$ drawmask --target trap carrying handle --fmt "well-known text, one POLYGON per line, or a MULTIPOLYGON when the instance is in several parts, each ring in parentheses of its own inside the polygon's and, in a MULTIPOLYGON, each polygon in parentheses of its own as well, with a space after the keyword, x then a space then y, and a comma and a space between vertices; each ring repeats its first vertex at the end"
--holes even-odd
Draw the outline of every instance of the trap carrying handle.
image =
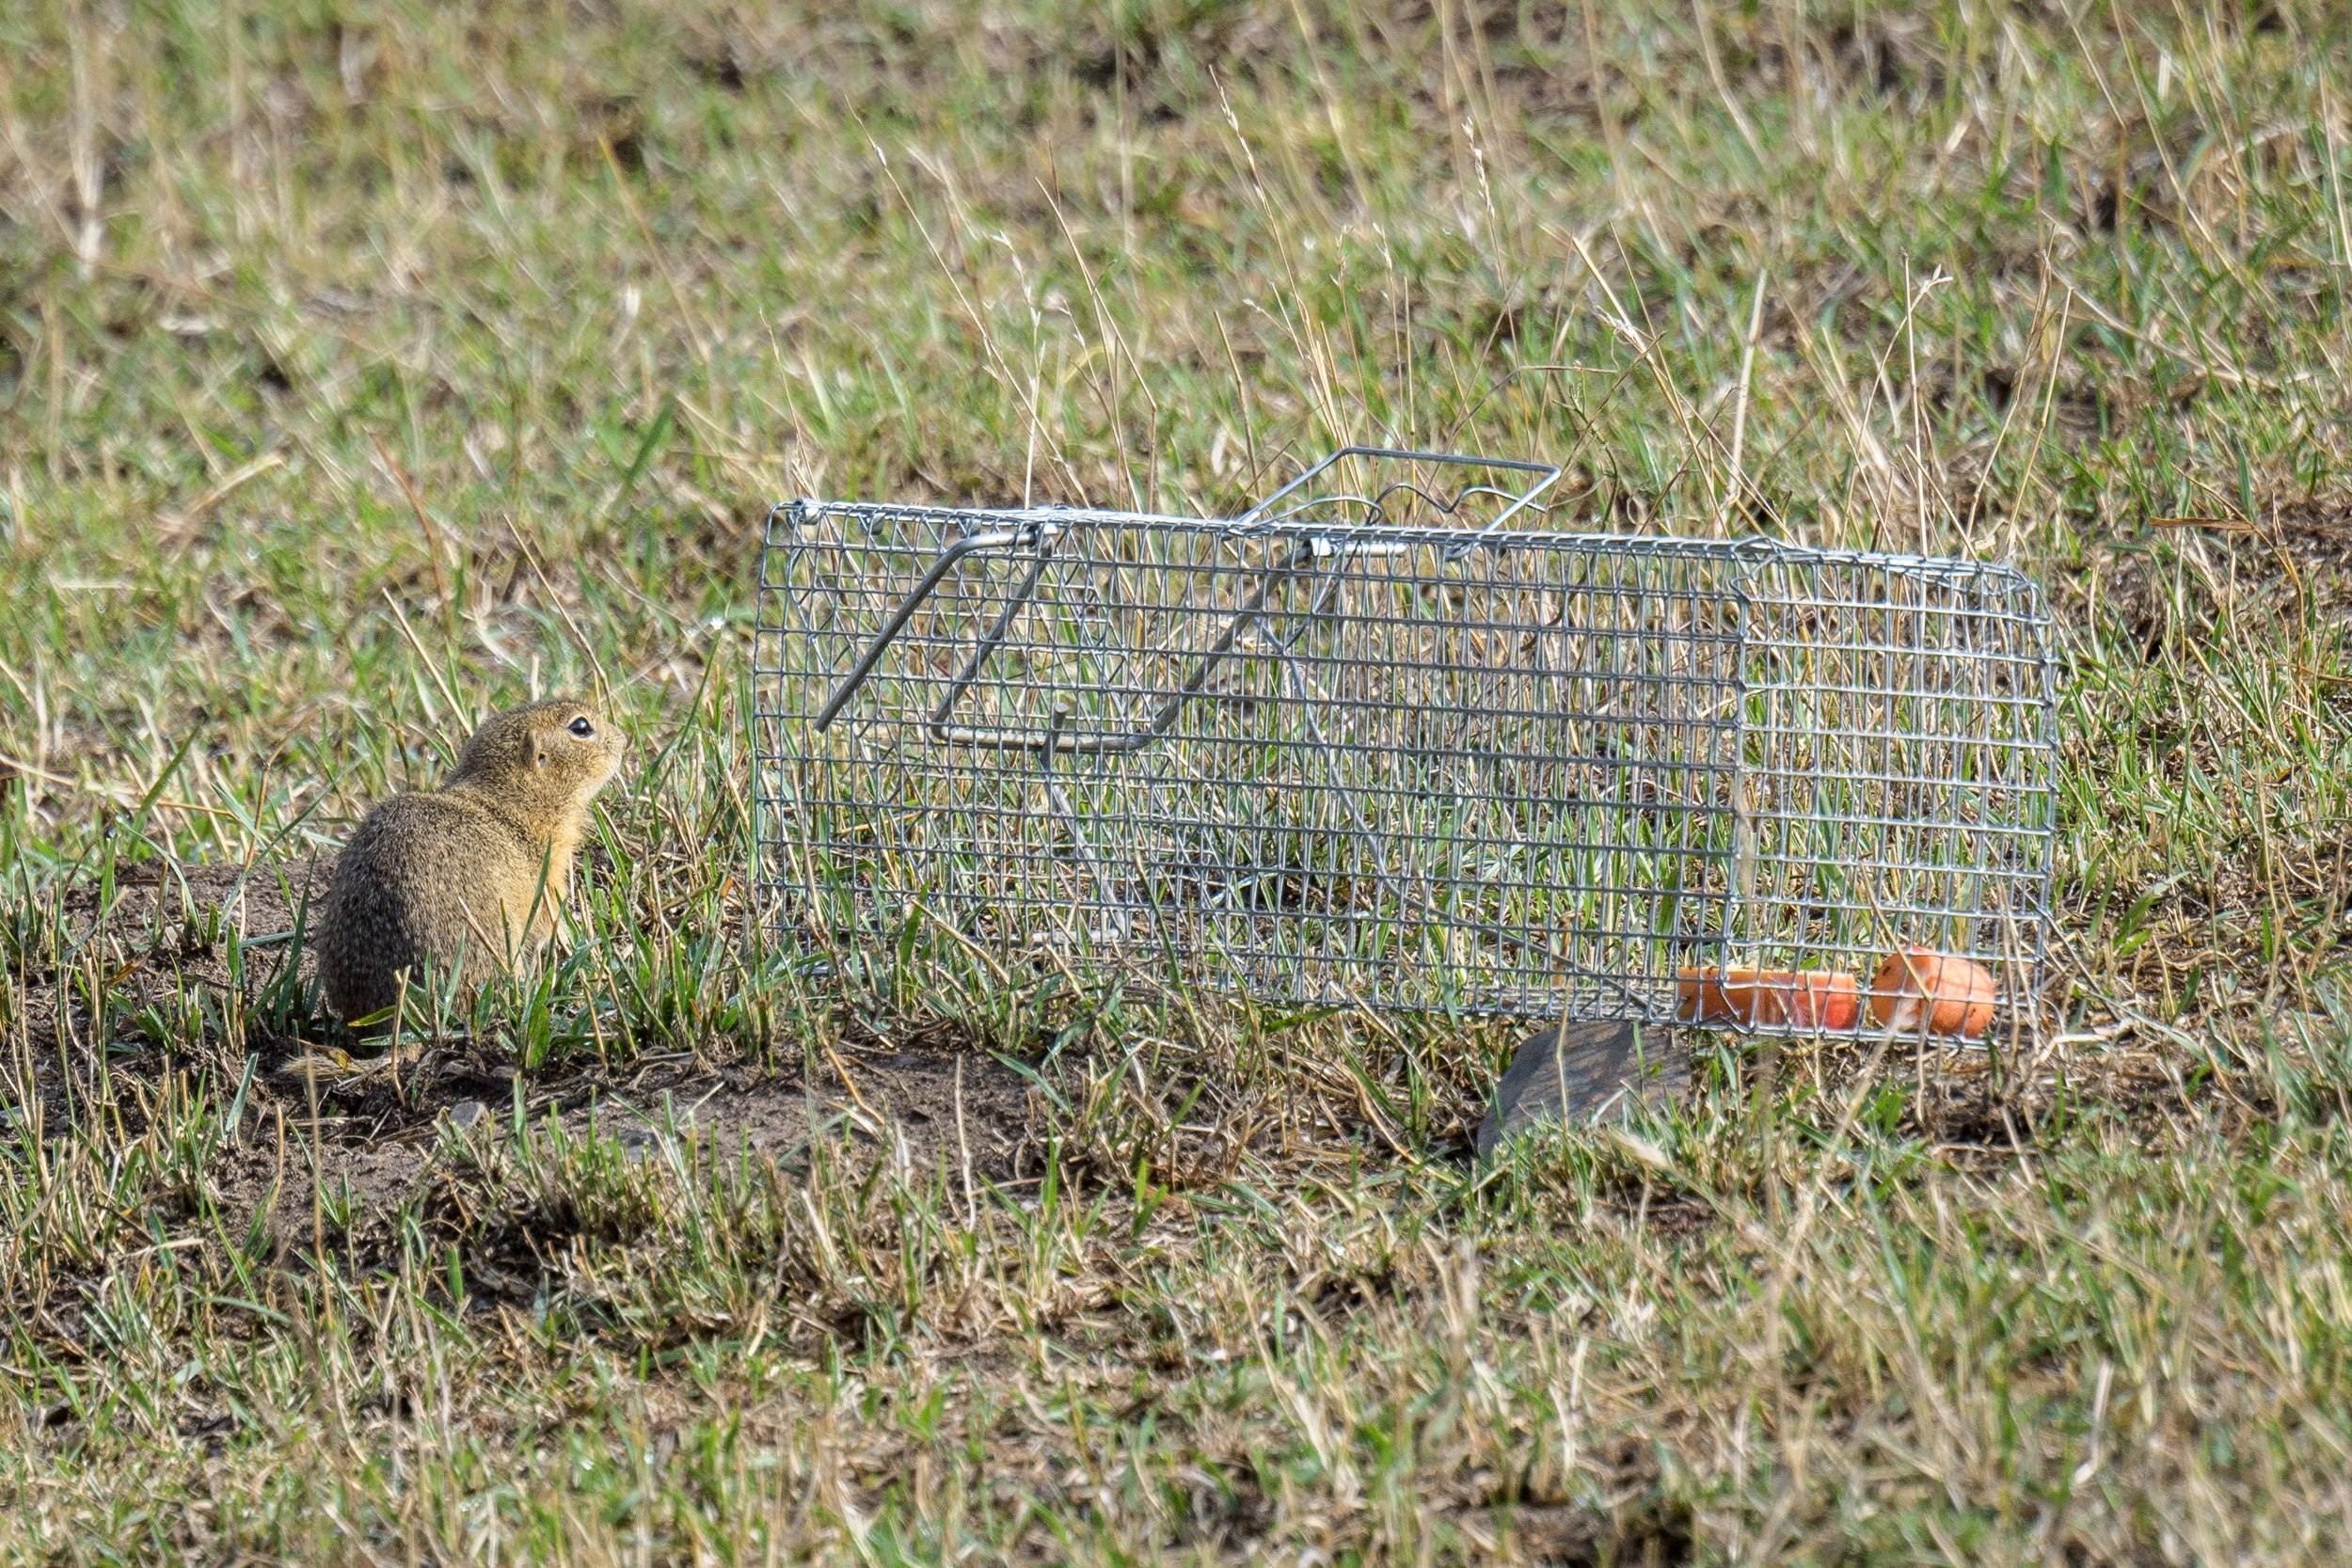
MULTIPOLYGON (((1431 464, 1505 470, 1540 476, 1523 490, 1511 491, 1483 485, 1465 488, 1455 501, 1476 493, 1498 497, 1508 503, 1502 512, 1475 530, 1466 531, 1460 542, 1447 547, 1447 559, 1459 559, 1480 539, 1501 529, 1512 516, 1528 508, 1564 476, 1561 466, 1534 461, 1352 444, 1331 451, 1245 513, 1235 523, 1245 525, 1266 521, 1276 505, 1346 458, 1365 458, 1389 462, 1431 464)), ((1413 488, 1405 481, 1383 489, 1382 496, 1400 485, 1413 488)), ((1337 498, 1316 496, 1301 506, 1337 498)), ((1360 498, 1377 505, 1376 498, 1360 498)))
MULTIPOLYGON (((1184 680, 1138 728, 1114 734, 1064 734, 1065 714, 1058 713, 1046 733, 950 724, 947 718, 1030 598, 1044 570, 1054 525, 1030 525, 965 535, 947 546, 887 617, 813 721, 818 732, 827 730, 872 673, 895 640, 954 567, 973 553, 1036 545, 1035 559, 993 625, 978 641, 930 718, 928 727, 934 740, 998 749, 1081 752, 1128 752, 1142 750, 1163 736, 1232 651, 1243 628, 1260 614, 1276 583, 1294 576, 1309 558, 1330 552, 1327 541, 1303 540, 1285 562, 1269 567, 1248 601, 1237 609, 1184 680)), ((1446 548, 1447 560, 1457 560, 1517 514, 1528 508, 1564 475, 1560 466, 1531 461, 1352 444, 1334 450, 1233 520, 1236 528, 1263 523, 1276 505, 1343 460, 1351 458, 1500 469, 1540 476, 1522 491, 1505 491, 1490 486, 1468 486, 1455 502, 1472 494, 1494 495, 1509 503, 1496 516, 1446 548)), ((1385 494, 1410 482, 1398 482, 1378 493, 1385 494)), ((1377 508, 1378 497, 1358 498, 1377 508)), ((1335 498, 1315 497, 1302 506, 1335 498)))

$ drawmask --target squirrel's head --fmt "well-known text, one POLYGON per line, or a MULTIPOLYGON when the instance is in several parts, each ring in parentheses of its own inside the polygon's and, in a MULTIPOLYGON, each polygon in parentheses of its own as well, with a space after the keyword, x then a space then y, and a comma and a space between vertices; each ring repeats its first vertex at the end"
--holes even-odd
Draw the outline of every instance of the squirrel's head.
POLYGON ((621 731, 595 705, 575 698, 555 698, 505 710, 485 721, 468 740, 448 783, 471 784, 486 792, 531 805, 546 816, 581 809, 616 772, 626 742, 621 731))

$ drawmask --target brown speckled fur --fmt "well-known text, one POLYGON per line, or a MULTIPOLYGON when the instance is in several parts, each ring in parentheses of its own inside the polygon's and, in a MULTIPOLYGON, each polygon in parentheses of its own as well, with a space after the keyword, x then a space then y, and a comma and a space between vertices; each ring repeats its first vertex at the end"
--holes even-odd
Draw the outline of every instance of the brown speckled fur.
POLYGON ((564 697, 511 709, 487 720, 467 743, 454 770, 437 790, 398 795, 370 810, 341 856, 323 909, 317 941, 318 973, 329 1005, 345 1020, 364 1018, 393 1006, 404 974, 421 980, 457 969, 462 983, 474 984, 500 973, 551 936, 592 799, 617 768, 625 738, 595 707, 564 697), (582 738, 568 727, 584 717, 595 733, 582 738))

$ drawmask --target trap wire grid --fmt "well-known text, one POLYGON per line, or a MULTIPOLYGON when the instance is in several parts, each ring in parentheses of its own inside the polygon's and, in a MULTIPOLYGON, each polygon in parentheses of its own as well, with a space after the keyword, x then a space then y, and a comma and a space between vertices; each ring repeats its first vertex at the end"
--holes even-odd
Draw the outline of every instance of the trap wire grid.
MULTIPOLYGON (((1823 970, 1868 977, 1898 944, 1967 956, 1993 972, 2010 1031, 2031 1030, 2048 924, 2056 673, 2038 586, 2007 564, 1739 541, 1564 532, 1541 526, 1554 467, 1447 454, 1346 448, 1231 520, 1075 508, 974 509, 799 499, 771 513, 762 547, 755 667, 760 916, 791 942, 847 962, 1095 972, 1141 967, 1269 1003, 1668 1022, 1683 1008, 1677 977, 1690 969, 1823 970), (1380 481, 1343 491, 1326 479, 1345 464, 1380 481)), ((1819 1025, 1801 1009, 1750 1026, 1798 1034, 1819 1025)))

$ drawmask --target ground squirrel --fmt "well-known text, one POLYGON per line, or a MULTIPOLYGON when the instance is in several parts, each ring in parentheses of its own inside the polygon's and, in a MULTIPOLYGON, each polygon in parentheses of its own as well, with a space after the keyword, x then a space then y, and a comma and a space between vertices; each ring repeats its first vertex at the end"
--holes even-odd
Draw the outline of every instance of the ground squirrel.
POLYGON ((596 708, 574 699, 555 699, 514 708, 488 719, 469 739, 453 771, 437 790, 396 795, 368 812, 336 865, 322 912, 317 943, 319 976, 329 1005, 347 1021, 362 1020, 393 1006, 405 973, 420 980, 457 969, 462 983, 474 984, 499 974, 550 936, 592 799, 617 769, 625 738, 596 708))

